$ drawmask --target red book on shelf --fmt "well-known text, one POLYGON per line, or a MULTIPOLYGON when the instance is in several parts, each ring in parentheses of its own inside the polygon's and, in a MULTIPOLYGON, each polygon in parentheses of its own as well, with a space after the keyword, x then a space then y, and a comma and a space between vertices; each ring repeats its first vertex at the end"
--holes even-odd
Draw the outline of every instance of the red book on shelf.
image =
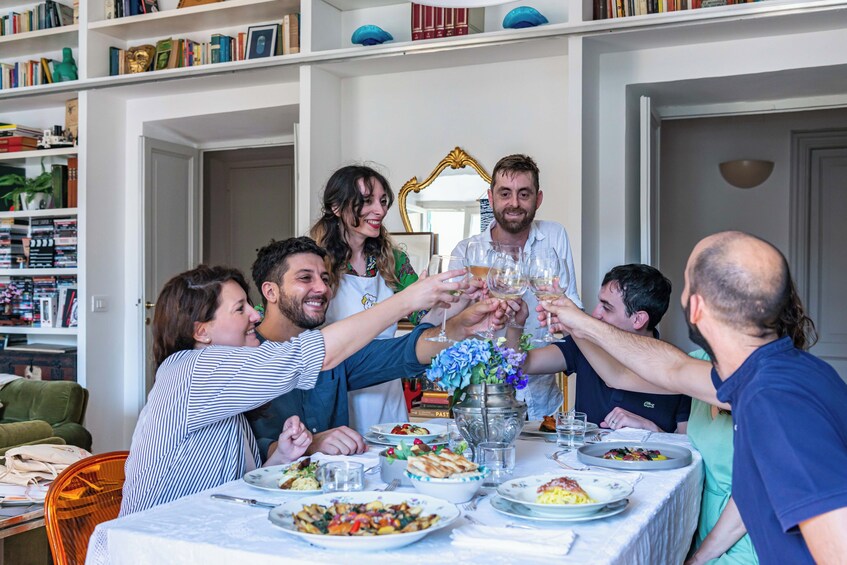
POLYGON ((71 157, 67 159, 68 173, 68 191, 67 206, 70 208, 74 208, 78 206, 78 157, 71 157))
POLYGON ((36 147, 38 141, 35 137, 21 136, 9 136, 7 137, 0 137, 0 147, 26 146, 27 147, 36 147))
POLYGON ((423 15, 424 7, 421 5, 416 3, 412 3, 412 41, 423 39, 423 15))
POLYGON ((445 37, 446 33, 445 13, 448 9, 441 7, 435 7, 435 37, 440 38, 445 37))
POLYGON ((456 35, 455 30, 455 25, 456 9, 449 8, 445 8, 444 12, 445 18, 445 36, 450 37, 456 35))
POLYGON ((435 37, 435 8, 431 6, 424 6, 423 33, 423 39, 431 39, 435 37))
POLYGON ((465 8, 455 9, 455 35, 467 35, 469 32, 469 9, 465 8))

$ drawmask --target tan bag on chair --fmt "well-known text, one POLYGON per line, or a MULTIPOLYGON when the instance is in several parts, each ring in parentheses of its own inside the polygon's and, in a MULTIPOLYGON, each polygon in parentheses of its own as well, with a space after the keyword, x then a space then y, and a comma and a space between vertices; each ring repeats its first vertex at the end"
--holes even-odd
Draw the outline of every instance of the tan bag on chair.
POLYGON ((14 484, 24 486, 42 481, 53 481, 67 466, 92 455, 87 450, 71 445, 51 445, 41 444, 18 447, 8 450, 5 455, 5 465, 0 465, 0 483, 14 484))

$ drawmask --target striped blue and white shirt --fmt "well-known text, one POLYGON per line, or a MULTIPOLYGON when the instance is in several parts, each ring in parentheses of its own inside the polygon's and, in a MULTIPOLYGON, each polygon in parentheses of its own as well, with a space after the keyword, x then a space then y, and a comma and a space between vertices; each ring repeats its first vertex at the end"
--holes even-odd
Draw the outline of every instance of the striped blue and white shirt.
POLYGON ((314 387, 325 356, 324 340, 320 331, 307 331, 287 342, 267 342, 258 347, 235 347, 211 346, 203 349, 181 351, 168 357, 158 369, 155 382, 134 432, 126 472, 120 515, 133 513, 240 478, 246 471, 245 452, 250 452, 257 468, 261 463, 255 439, 244 413, 296 388, 309 389, 314 387))

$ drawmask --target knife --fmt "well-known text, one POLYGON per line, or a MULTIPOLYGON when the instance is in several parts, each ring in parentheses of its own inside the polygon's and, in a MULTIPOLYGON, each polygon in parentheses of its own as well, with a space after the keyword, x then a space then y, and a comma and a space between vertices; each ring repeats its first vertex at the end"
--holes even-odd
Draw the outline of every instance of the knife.
POLYGON ((221 500, 242 504, 255 507, 271 508, 275 508, 279 505, 265 502, 261 502, 254 499, 243 498, 222 494, 212 494, 210 498, 221 500))

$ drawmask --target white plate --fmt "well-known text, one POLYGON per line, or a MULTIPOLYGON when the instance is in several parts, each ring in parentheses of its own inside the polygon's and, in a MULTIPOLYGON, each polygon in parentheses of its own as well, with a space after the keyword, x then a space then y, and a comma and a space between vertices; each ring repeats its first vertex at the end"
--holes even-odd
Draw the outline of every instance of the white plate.
MULTIPOLYGON (((389 439, 388 436, 380 435, 368 431, 363 437, 369 443, 376 445, 389 446, 398 446, 401 440, 405 442, 408 447, 412 446, 415 438, 422 437, 420 436, 390 436, 397 439, 389 439)), ((446 437, 442 435, 433 437, 431 440, 421 440, 431 446, 446 445, 448 442, 446 437)))
POLYGON ((649 470, 667 470, 685 467, 692 463, 692 454, 690 450, 683 446, 654 442, 643 443, 628 441, 618 441, 614 442, 604 442, 580 447, 577 452, 577 457, 580 462, 593 466, 605 467, 615 469, 644 471, 649 470), (613 449, 625 448, 624 447, 649 450, 657 450, 668 458, 664 460, 650 461, 628 461, 612 459, 604 459, 603 455, 613 449))
POLYGON ((548 516, 583 516, 593 514, 610 504, 628 497, 634 490, 633 485, 616 477, 586 472, 566 471, 561 473, 537 475, 517 478, 505 482, 498 487, 497 492, 501 497, 511 502, 518 503, 531 509, 536 513, 548 516), (536 502, 537 488, 559 477, 566 477, 576 480, 582 488, 596 502, 583 504, 544 504, 536 502))
POLYGON ((431 433, 425 434, 392 434, 391 430, 396 426, 405 424, 409 422, 400 422, 398 423, 387 423, 374 425, 369 428, 369 433, 382 439, 393 442, 394 445, 398 444, 400 440, 404 440, 410 445, 416 438, 428 443, 440 436, 444 436, 447 431, 446 426, 438 424, 428 424, 424 426, 411 423, 413 425, 427 429, 431 433))
MULTIPOLYGON (((548 432, 539 430, 542 421, 538 420, 533 420, 525 423, 522 430, 522 434, 529 435, 541 436, 555 439, 557 435, 556 432, 548 432)), ((599 431, 599 425, 589 422, 586 425, 586 435, 595 434, 599 431)))
POLYGON ((536 521, 557 522, 579 522, 595 520, 605 518, 619 514, 627 508, 628 504, 628 499, 624 499, 614 503, 608 504, 595 513, 584 516, 549 516, 542 514, 536 512, 530 508, 521 504, 508 501, 495 494, 490 500, 491 506, 498 512, 507 516, 536 521))
POLYGON ((300 490, 280 489, 279 482, 282 477, 291 464, 259 468, 251 471, 244 475, 243 480, 249 485, 259 489, 266 490, 278 493, 297 495, 310 495, 323 493, 321 489, 309 490, 300 490))
POLYGON ((289 500, 269 511, 269 520, 288 534, 298 537, 316 546, 347 551, 377 551, 402 547, 420 540, 430 533, 445 527, 457 519, 461 513, 455 505, 440 499, 415 493, 363 491, 355 493, 330 493, 293 500, 289 500), (387 505, 405 502, 415 506, 423 506, 422 514, 437 514, 440 518, 436 524, 422 531, 376 536, 337 536, 305 533, 297 530, 293 520, 293 515, 302 510, 303 506, 313 504, 328 506, 337 501, 348 503, 368 503, 378 499, 387 505))

